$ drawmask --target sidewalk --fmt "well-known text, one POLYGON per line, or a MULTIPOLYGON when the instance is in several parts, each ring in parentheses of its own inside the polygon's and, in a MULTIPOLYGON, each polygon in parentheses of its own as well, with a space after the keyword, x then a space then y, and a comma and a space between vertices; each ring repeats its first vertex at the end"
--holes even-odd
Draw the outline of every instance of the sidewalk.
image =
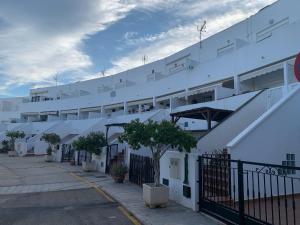
POLYGON ((217 225, 224 224, 202 213, 195 212, 176 203, 171 200, 167 208, 150 209, 145 206, 142 197, 142 188, 134 184, 127 182, 123 184, 117 184, 108 176, 104 178, 103 174, 99 174, 98 177, 103 177, 98 179, 95 173, 89 175, 86 173, 76 174, 86 179, 90 182, 97 184, 100 188, 119 202, 138 219, 145 225, 190 225, 194 224, 201 225, 217 225))

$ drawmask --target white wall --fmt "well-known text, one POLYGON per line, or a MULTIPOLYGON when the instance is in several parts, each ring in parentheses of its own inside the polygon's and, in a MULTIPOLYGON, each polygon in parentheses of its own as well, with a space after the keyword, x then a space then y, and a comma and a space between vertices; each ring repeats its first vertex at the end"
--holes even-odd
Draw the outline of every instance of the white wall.
POLYGON ((189 174, 189 183, 190 184, 186 185, 191 187, 191 198, 187 198, 183 196, 184 168, 184 159, 185 153, 181 153, 177 151, 167 151, 161 159, 160 162, 161 170, 160 168, 161 178, 161 184, 164 177, 169 180, 170 194, 169 196, 171 200, 173 200, 185 206, 194 210, 197 210, 197 201, 198 197, 197 188, 197 167, 198 169, 197 159, 198 155, 192 153, 188 154, 189 160, 188 166, 189 174), (170 159, 179 159, 179 179, 175 179, 170 177, 170 159))
POLYGON ((103 147, 102 152, 99 156, 94 154, 92 156, 92 161, 95 163, 96 167, 97 170, 103 173, 105 173, 106 165, 106 148, 104 148, 103 147))
POLYGON ((72 91, 76 89, 85 89, 90 91, 91 95, 53 101, 25 103, 20 105, 21 112, 36 112, 56 110, 64 110, 77 108, 92 107, 121 103, 125 101, 141 100, 153 97, 153 90, 155 90, 155 97, 168 94, 175 92, 185 90, 197 86, 226 79, 234 76, 297 54, 300 50, 298 39, 300 35, 300 25, 299 14, 296 9, 300 7, 300 3, 296 0, 285 1, 281 0, 259 12, 255 15, 203 41, 203 47, 199 53, 199 46, 196 44, 162 60, 143 66, 112 76, 55 87, 36 89, 40 91, 49 91, 51 95, 62 90, 67 91, 72 91), (185 70, 172 74, 168 74, 168 65, 184 56, 188 56, 191 60, 199 61, 199 54, 202 62, 191 71, 185 70), (111 97, 110 92, 100 93, 96 92, 97 87, 103 85, 113 85, 119 82, 120 79, 134 81, 136 85, 124 88, 116 89, 116 97, 111 97), (257 33, 270 26, 270 19, 275 23, 287 17, 288 23, 272 32, 272 36, 260 42, 256 43, 256 37, 257 33), (243 45, 236 44, 234 51, 222 56, 217 56, 217 50, 222 47, 228 41, 235 43, 243 42, 243 45), (158 81, 148 82, 146 78, 153 68, 169 76, 158 81))
POLYGON ((286 153, 292 153, 296 154, 296 160, 298 167, 300 164, 300 157, 299 153, 300 139, 300 122, 299 118, 300 108, 300 88, 298 88, 289 95, 276 104, 253 123, 237 137, 227 144, 227 146, 234 159, 240 159, 250 161, 263 162, 279 164, 283 161, 286 153), (256 143, 254 148, 253 143, 256 143))
POLYGON ((231 140, 236 136, 250 124, 267 110, 268 106, 267 101, 268 93, 269 92, 265 91, 258 94, 254 97, 248 103, 238 110, 223 122, 222 122, 199 140, 197 146, 198 151, 202 154, 206 152, 212 152, 216 150, 221 150, 225 148, 227 143, 231 140))

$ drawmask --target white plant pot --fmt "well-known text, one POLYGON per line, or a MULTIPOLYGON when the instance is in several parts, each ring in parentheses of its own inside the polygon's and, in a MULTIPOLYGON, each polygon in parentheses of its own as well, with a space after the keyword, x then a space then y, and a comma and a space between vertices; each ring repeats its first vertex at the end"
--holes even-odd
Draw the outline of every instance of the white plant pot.
POLYGON ((96 164, 93 162, 82 162, 82 165, 83 171, 88 172, 95 171, 96 169, 96 164))
POLYGON ((143 198, 145 202, 146 206, 150 207, 151 208, 162 207, 166 207, 169 200, 169 187, 162 185, 161 185, 157 187, 153 185, 155 184, 143 184, 143 198))
POLYGON ((8 151, 8 155, 9 157, 13 157, 18 156, 17 152, 15 151, 8 151))
POLYGON ((52 162, 53 160, 53 156, 51 155, 46 155, 45 158, 45 162, 52 162))

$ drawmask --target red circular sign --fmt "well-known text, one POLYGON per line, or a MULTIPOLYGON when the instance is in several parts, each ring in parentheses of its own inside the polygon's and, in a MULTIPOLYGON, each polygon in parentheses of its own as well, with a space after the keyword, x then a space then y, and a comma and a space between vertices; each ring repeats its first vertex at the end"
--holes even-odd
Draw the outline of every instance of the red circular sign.
POLYGON ((294 70, 296 79, 300 82, 300 53, 299 53, 296 59, 294 66, 294 70))

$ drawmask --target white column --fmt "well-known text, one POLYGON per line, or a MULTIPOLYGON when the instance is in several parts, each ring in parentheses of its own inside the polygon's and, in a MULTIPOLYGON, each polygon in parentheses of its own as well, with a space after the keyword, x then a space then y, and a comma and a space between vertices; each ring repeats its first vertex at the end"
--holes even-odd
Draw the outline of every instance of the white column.
POLYGON ((138 113, 141 113, 141 105, 139 103, 138 108, 138 113))
POLYGON ((218 90, 219 90, 217 85, 214 89, 214 100, 218 100, 219 96, 219 94, 218 90))
POLYGON ((104 117, 104 106, 101 106, 101 118, 104 117))
POLYGON ((185 90, 185 96, 186 106, 188 102, 188 92, 189 92, 187 88, 185 90))
POLYGON ((123 103, 124 107, 123 105, 124 110, 124 114, 128 114, 128 105, 126 101, 123 103))
POLYGON ((283 70, 284 82, 283 91, 283 95, 286 95, 288 92, 288 85, 289 85, 288 81, 289 83, 288 78, 288 63, 286 60, 283 64, 283 70))
POLYGON ((173 105, 172 102, 172 98, 170 98, 169 101, 169 106, 170 104, 169 108, 169 112, 173 111, 172 110, 173 105))
POLYGON ((153 108, 154 110, 156 107, 156 97, 154 95, 152 100, 153 108))
POLYGON ((240 91, 240 80, 238 75, 235 75, 234 78, 234 82, 235 94, 238 95, 239 95, 240 91))

